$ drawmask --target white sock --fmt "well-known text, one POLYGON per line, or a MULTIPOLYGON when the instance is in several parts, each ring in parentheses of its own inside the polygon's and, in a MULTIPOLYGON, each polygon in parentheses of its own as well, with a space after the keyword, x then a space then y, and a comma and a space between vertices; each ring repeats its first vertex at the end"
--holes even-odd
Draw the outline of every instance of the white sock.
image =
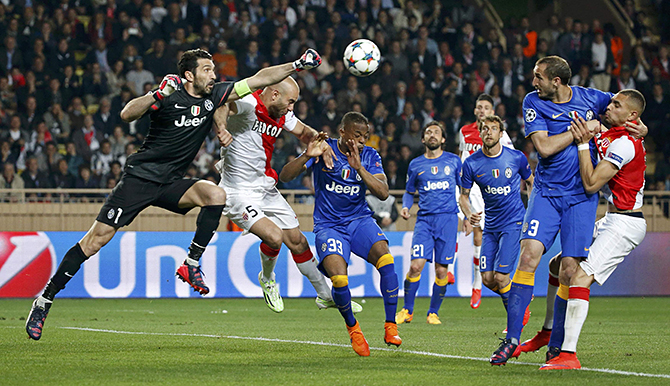
POLYGON ((303 263, 296 263, 299 270, 304 276, 308 278, 316 291, 318 296, 324 300, 328 301, 332 300, 331 290, 327 283, 325 276, 318 270, 315 257, 303 263))
POLYGON ((482 286, 482 281, 479 263, 479 261, 481 250, 481 246, 474 246, 474 250, 475 252, 473 262, 474 268, 474 272, 473 289, 477 289, 481 290, 482 286))
POLYGON ((259 249, 259 251, 262 267, 262 279, 265 281, 270 281, 275 279, 274 268, 276 266, 277 258, 278 256, 271 257, 265 254, 259 249))
POLYGON ((565 331, 564 340, 561 349, 564 351, 576 352, 577 343, 584 323, 588 315, 589 301, 582 299, 568 299, 565 324, 565 331))
POLYGON ((448 272, 454 275, 455 270, 454 266, 455 268, 456 257, 454 257, 453 263, 448 265, 448 272))
MULTIPOLYGON (((559 287, 548 283, 547 289, 546 308, 545 319, 543 327, 545 329, 550 330, 553 328, 554 310, 554 304, 557 291, 559 287)), ((551 277, 558 279, 550 273, 551 277)))
POLYGON ((191 258, 189 257, 188 256, 185 260, 186 264, 190 265, 191 266, 198 267, 199 265, 199 261, 191 258))

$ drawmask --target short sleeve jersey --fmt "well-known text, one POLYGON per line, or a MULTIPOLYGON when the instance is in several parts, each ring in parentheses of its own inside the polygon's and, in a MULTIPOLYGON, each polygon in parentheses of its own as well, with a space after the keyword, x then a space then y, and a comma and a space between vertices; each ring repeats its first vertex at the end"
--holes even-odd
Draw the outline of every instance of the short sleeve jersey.
POLYGON ((597 135, 596 140, 599 158, 609 162, 620 170, 601 189, 606 199, 620 210, 629 210, 641 208, 643 203, 643 191, 645 183, 646 153, 643 140, 632 138, 624 127, 615 127, 597 135))
POLYGON ((229 118, 227 129, 233 137, 233 142, 227 147, 221 147, 221 160, 219 164, 223 184, 228 187, 247 189, 262 187, 271 187, 275 185, 278 179, 276 171, 271 168, 271 160, 275 142, 283 130, 293 131, 298 121, 293 112, 291 111, 276 120, 269 116, 267 108, 260 99, 261 89, 254 93, 246 96, 234 102, 237 108, 237 113, 229 118))
POLYGON ((493 157, 488 157, 480 150, 476 152, 464 162, 461 180, 461 186, 465 189, 472 189, 473 183, 478 185, 482 193, 486 211, 485 226, 486 230, 492 232, 501 231, 516 223, 520 225, 524 218, 525 208, 520 196, 520 179, 528 179, 532 173, 526 157, 521 151, 502 147, 500 154, 493 157))
MULTIPOLYGON (((538 131, 546 131, 550 137, 567 131, 573 119, 579 116, 586 120, 597 119, 599 115, 604 113, 613 95, 612 93, 604 92, 595 89, 571 86, 572 96, 569 101, 562 103, 555 103, 548 100, 540 99, 535 91, 526 95, 523 102, 523 108, 525 124, 525 133, 527 137, 538 131)), ((534 189, 544 196, 585 195, 579 170, 577 145, 571 144, 564 149, 550 157, 544 158, 538 155, 539 161, 536 172, 534 189)), ((592 142, 591 152, 595 155, 595 148, 592 142)))
MULTIPOLYGON (((315 192, 314 219, 314 232, 329 226, 345 225, 354 220, 373 214, 365 199, 367 187, 358 174, 348 163, 346 155, 341 152, 336 139, 327 139, 328 144, 332 147, 337 158, 332 169, 325 168, 323 161, 315 163, 316 158, 310 159, 305 166, 312 169, 312 175, 315 192)), ((372 175, 384 173, 381 158, 375 149, 365 146, 360 155, 362 167, 372 175)))
POLYGON ((406 191, 411 194, 419 192, 419 208, 418 215, 422 215, 448 213, 458 213, 458 207, 456 197, 456 189, 460 182, 460 178, 462 163, 459 157, 454 154, 447 152, 443 152, 441 156, 433 159, 428 158, 424 155, 417 157, 410 162, 407 175, 406 191))
POLYGON ((202 98, 192 96, 183 88, 151 106, 148 112, 151 118, 151 124, 148 134, 139 150, 128 158, 126 163, 125 172, 134 176, 160 183, 169 183, 182 178, 193 161, 205 138, 212 129, 214 111, 225 103, 233 89, 233 82, 221 82, 215 84, 210 95, 202 98))

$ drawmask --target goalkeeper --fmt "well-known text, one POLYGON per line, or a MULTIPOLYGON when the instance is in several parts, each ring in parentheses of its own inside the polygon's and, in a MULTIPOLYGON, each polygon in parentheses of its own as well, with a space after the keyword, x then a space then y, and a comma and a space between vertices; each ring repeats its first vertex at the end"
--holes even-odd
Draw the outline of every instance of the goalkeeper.
POLYGON ((226 199, 226 191, 209 181, 183 178, 209 131, 216 125, 217 135, 222 146, 228 146, 232 141, 231 135, 224 129, 225 123, 214 125, 214 111, 228 101, 237 100, 260 88, 277 83, 297 71, 313 69, 321 63, 320 55, 310 48, 297 61, 263 69, 253 76, 238 82, 216 82, 215 66, 209 53, 199 49, 184 52, 178 64, 179 75, 166 75, 157 90, 131 100, 121 111, 121 118, 128 123, 150 113, 151 123, 149 132, 139 151, 128 158, 122 178, 107 199, 93 225, 82 239, 66 253, 60 265, 41 296, 35 300, 26 324, 27 332, 31 339, 40 340, 45 319, 55 296, 77 272, 83 262, 96 253, 111 240, 118 229, 131 223, 142 210, 149 206, 157 206, 183 215, 195 207, 200 207, 195 235, 190 245, 187 258, 177 271, 177 276, 203 295, 210 292, 203 280, 199 260, 217 228, 226 199))

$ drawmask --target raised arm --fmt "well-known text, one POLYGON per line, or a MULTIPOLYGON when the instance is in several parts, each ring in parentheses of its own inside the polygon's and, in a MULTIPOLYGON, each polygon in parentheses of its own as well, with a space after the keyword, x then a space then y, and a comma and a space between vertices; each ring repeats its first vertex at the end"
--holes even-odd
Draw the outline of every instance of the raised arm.
MULTIPOLYGON (((305 144, 309 144, 312 140, 314 138, 320 134, 317 131, 296 118, 297 122, 296 126, 291 133, 297 137, 301 142, 305 144)), ((325 165, 328 169, 332 169, 334 162, 337 158, 332 148, 329 145, 325 150, 321 157, 325 165)))
POLYGON ((382 173, 374 174, 374 175, 369 172, 362 166, 359 152, 354 140, 350 139, 347 143, 350 150, 346 154, 349 165, 356 171, 372 194, 381 200, 386 200, 389 195, 389 190, 386 175, 382 173))
POLYGON ((260 70, 254 75, 235 83, 235 87, 228 98, 228 101, 234 101, 256 90, 278 83, 295 72, 305 70, 309 70, 318 67, 321 63, 321 56, 312 48, 306 50, 304 54, 297 60, 293 62, 269 67, 260 70))
POLYGON ((126 122, 131 122, 136 120, 143 116, 154 103, 161 101, 182 87, 182 79, 177 75, 169 74, 164 77, 159 86, 158 89, 145 95, 133 99, 125 105, 120 114, 121 119, 126 122))
POLYGON ((306 169, 305 165, 311 158, 318 157, 323 154, 327 147, 331 148, 325 141, 328 136, 324 133, 319 134, 309 143, 307 148, 301 155, 285 165, 282 169, 279 175, 280 181, 285 182, 291 181, 299 175, 306 169))

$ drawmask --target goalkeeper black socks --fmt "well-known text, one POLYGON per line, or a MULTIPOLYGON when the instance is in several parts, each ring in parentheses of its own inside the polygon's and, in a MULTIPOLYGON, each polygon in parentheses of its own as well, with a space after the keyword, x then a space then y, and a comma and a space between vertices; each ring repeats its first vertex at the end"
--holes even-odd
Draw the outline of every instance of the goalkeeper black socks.
POLYGON ((78 271, 83 263, 89 258, 84 253, 78 242, 65 255, 56 272, 47 285, 42 296, 49 300, 53 300, 56 294, 64 288, 65 286, 78 271))

